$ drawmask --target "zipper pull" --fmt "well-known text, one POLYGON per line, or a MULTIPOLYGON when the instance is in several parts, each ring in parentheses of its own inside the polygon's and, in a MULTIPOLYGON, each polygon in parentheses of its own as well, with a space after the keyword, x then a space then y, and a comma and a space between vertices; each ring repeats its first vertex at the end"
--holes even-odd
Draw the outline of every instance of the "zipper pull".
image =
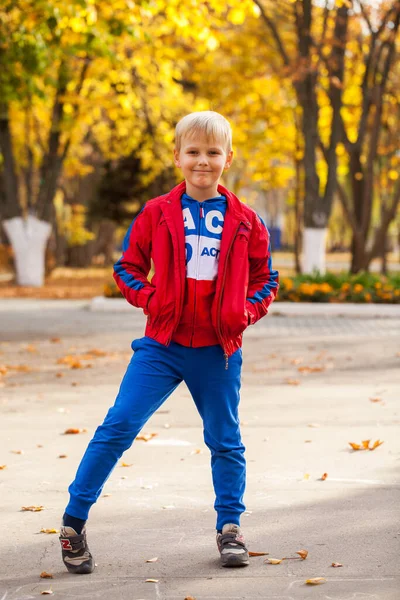
POLYGON ((204 216, 203 208, 200 204, 200 218, 203 218, 204 216))
POLYGON ((225 365, 225 370, 228 370, 228 359, 229 361, 228 354, 226 353, 224 353, 225 365))

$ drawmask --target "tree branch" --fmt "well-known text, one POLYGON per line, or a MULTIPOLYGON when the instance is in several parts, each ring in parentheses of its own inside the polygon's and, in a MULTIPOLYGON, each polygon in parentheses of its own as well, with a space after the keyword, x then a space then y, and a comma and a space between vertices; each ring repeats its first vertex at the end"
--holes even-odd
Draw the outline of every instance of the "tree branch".
POLYGON ((288 53, 287 53, 280 36, 276 27, 274 23, 266 13, 262 4, 260 0, 252 0, 257 6, 259 8, 262 19, 270 30, 275 41, 277 45, 279 51, 282 57, 285 66, 290 66, 291 62, 288 53))

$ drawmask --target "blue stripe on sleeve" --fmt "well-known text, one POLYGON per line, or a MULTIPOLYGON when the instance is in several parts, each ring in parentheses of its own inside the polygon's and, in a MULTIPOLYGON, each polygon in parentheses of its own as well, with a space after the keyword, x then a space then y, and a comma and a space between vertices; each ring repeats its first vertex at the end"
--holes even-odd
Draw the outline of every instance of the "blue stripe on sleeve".
MULTIPOLYGON (((262 289, 256 292, 253 297, 247 299, 250 303, 254 304, 258 303, 262 303, 263 299, 264 299, 271 295, 272 291, 273 290, 278 288, 278 278, 279 274, 278 271, 272 269, 271 250, 271 245, 269 242, 269 246, 268 250, 269 252, 268 265, 268 269, 270 273, 270 281, 264 285, 262 289)), ((258 215, 257 215, 264 227, 266 228, 266 225, 263 219, 258 215)))
MULTIPOLYGON (((127 272, 123 265, 123 255, 119 260, 114 266, 114 271, 122 280, 127 286, 137 291, 143 288, 144 284, 142 281, 138 280, 131 274, 127 272)), ((123 252, 127 250, 129 246, 131 232, 134 224, 139 215, 141 214, 144 209, 144 206, 133 220, 124 238, 122 246, 123 252)))

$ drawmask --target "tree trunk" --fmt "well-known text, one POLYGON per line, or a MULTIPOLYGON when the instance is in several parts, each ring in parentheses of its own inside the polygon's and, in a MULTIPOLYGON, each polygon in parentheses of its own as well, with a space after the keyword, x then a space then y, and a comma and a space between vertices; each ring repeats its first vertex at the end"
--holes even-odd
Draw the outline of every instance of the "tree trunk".
POLYGON ((39 220, 35 217, 30 215, 25 219, 18 217, 6 220, 2 223, 13 248, 17 279, 17 284, 23 286, 31 286, 38 287, 42 286, 44 282, 45 266, 45 254, 46 246, 51 230, 51 224, 39 220))
POLYGON ((322 274, 325 273, 326 267, 326 246, 327 228, 309 228, 305 227, 303 234, 303 273, 312 273, 316 271, 322 274))
POLYGON ((0 148, 3 158, 3 171, 4 193, 4 200, 1 212, 3 219, 9 219, 22 216, 22 212, 19 201, 18 184, 16 173, 9 119, 8 105, 4 103, 0 103, 0 148))

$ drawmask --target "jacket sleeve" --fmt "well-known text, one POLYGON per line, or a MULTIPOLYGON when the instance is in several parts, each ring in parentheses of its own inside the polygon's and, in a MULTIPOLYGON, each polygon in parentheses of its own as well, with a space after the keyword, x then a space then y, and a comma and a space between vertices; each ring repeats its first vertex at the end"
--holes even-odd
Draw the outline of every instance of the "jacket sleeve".
POLYGON ((123 253, 120 259, 114 266, 113 277, 122 294, 129 303, 136 307, 141 308, 147 313, 147 308, 150 297, 155 292, 155 287, 149 283, 147 278, 151 267, 151 239, 152 241, 151 221, 149 211, 144 207, 132 222, 125 236, 123 243, 123 253))
POLYGON ((270 241, 269 233, 263 220, 256 214, 254 221, 249 243, 249 282, 246 303, 246 308, 248 312, 249 324, 253 324, 266 315, 269 307, 275 298, 279 287, 279 276, 278 271, 272 269, 270 241))

